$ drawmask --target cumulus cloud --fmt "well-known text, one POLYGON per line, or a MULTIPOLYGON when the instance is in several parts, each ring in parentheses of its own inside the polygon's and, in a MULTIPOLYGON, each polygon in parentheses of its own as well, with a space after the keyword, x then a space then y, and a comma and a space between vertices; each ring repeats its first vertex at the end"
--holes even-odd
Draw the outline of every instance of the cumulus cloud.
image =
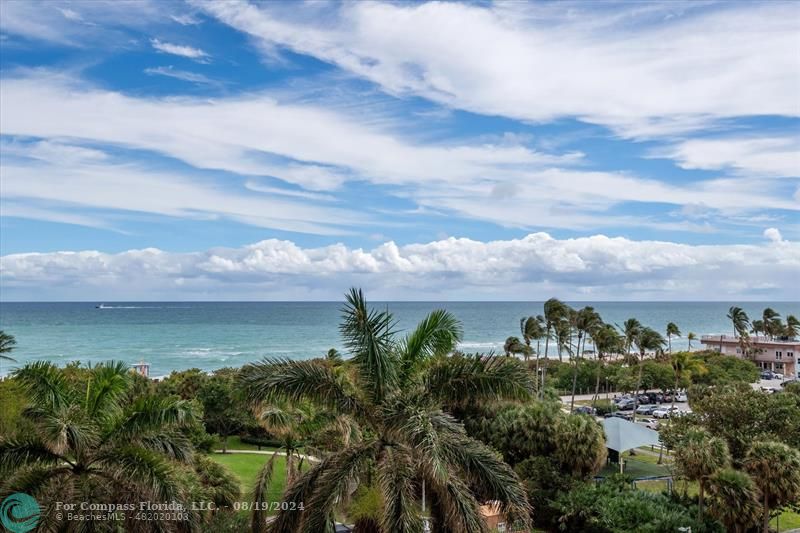
POLYGON ((412 299, 463 298, 496 299, 539 299, 551 296, 572 297, 576 295, 618 300, 663 298, 724 300, 737 298, 796 299, 800 294, 788 290, 800 266, 800 244, 784 241, 784 246, 756 245, 690 245, 656 241, 638 241, 601 235, 561 240, 542 232, 518 239, 483 242, 464 238, 450 238, 427 243, 400 245, 390 241, 368 251, 339 244, 318 248, 303 248, 290 241, 267 240, 239 248, 219 248, 193 253, 173 253, 150 248, 113 254, 92 251, 12 254, 0 258, 7 297, 101 299, 112 295, 117 298, 233 299, 336 298, 350 285, 361 285, 377 298, 412 299))
POLYGON ((454 108, 538 122, 566 116, 608 126, 625 136, 645 137, 699 129, 721 118, 762 115, 800 116, 796 21, 800 15, 800 5, 791 2, 739 3, 710 6, 681 2, 668 2, 650 6, 634 3, 558 3, 555 9, 545 4, 507 3, 484 5, 437 2, 407 4, 368 2, 334 4, 321 8, 317 2, 287 9, 279 3, 193 1, 209 14, 258 40, 265 54, 273 58, 276 49, 285 48, 329 62, 355 75, 373 81, 390 94, 415 94, 454 108))
POLYGON ((763 235, 773 243, 779 243, 784 242, 781 232, 776 228, 768 228, 764 230, 763 235))
POLYGON ((154 38, 150 41, 153 48, 157 50, 165 53, 193 59, 199 61, 206 61, 209 59, 209 55, 201 49, 192 47, 187 45, 181 45, 162 41, 156 38, 154 38))

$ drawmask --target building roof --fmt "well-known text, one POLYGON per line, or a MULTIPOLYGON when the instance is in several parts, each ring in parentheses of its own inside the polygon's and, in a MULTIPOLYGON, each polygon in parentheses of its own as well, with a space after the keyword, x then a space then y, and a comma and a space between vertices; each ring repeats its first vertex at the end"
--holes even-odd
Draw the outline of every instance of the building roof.
POLYGON ((611 417, 603 420, 603 425, 606 437, 606 446, 610 449, 620 452, 647 445, 660 445, 659 433, 638 424, 616 417, 611 417))

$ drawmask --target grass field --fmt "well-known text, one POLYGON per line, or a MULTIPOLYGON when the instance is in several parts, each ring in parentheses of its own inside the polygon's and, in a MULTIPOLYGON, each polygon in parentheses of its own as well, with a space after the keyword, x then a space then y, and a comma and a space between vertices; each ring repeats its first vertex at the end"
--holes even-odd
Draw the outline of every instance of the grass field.
MULTIPOLYGON (((225 466, 239 478, 243 497, 251 491, 257 475, 264 464, 270 459, 271 455, 263 454, 213 454, 209 456, 215 461, 225 466)), ((286 481, 286 464, 285 457, 279 455, 275 460, 273 475, 269 491, 270 501, 280 501, 286 481)))
MULTIPOLYGON (((258 446, 252 444, 242 443, 239 436, 230 436, 227 440, 227 450, 259 450, 258 446)), ((222 445, 219 438, 215 449, 222 449, 222 445)), ((267 451, 274 450, 273 448, 261 447, 261 451, 267 451)))

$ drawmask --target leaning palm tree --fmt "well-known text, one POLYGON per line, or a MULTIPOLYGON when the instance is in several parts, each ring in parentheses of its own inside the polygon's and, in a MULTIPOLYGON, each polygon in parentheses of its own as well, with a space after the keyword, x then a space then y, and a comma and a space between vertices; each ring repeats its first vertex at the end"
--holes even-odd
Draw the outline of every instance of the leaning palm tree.
POLYGON ((697 339, 697 335, 693 332, 689 332, 687 335, 688 345, 688 351, 691 351, 692 347, 692 341, 697 339))
POLYGON ((784 334, 791 339, 793 339, 800 335, 800 319, 799 319, 793 315, 787 315, 786 320, 786 325, 784 330, 784 334))
POLYGON ((629 355, 634 344, 635 339, 639 334, 643 326, 636 318, 630 318, 624 322, 622 328, 620 328, 624 337, 625 343, 624 349, 626 356, 629 355))
POLYGON ((742 337, 746 336, 751 325, 747 313, 741 308, 733 305, 729 310, 727 317, 732 323, 734 334, 737 337, 742 337))
POLYGON ((13 335, 5 333, 4 331, 0 330, 0 360, 6 360, 16 362, 16 360, 5 354, 7 354, 14 350, 16 346, 16 340, 13 335))
POLYGON ((762 325, 765 335, 772 338, 777 334, 779 334, 779 330, 781 323, 780 318, 780 314, 771 308, 768 307, 763 310, 762 317, 762 325))
POLYGON ((681 333, 677 325, 673 322, 669 322, 666 327, 666 332, 668 343, 668 350, 671 355, 671 340, 672 336, 676 336, 680 337, 681 333))
POLYGON ((634 400, 633 419, 635 423, 636 417, 636 411, 638 407, 638 399, 641 386, 644 361, 647 352, 650 351, 656 352, 663 349, 665 341, 661 334, 649 327, 644 327, 639 330, 633 341, 639 352, 638 369, 636 392, 634 400))
MULTIPOLYGON (((567 306, 561 301, 555 298, 551 298, 544 303, 544 308, 545 330, 546 334, 545 339, 545 358, 549 358, 549 343, 553 330, 560 321, 564 318, 567 313, 567 306)), ((539 389, 539 396, 543 398, 547 366, 546 363, 542 371, 541 382, 539 389)))
MULTIPOLYGON (((153 396, 142 396, 132 401, 128 399, 132 388, 132 374, 123 363, 100 364, 90 369, 85 385, 71 385, 63 371, 50 363, 42 361, 28 364, 13 373, 14 378, 24 389, 31 403, 24 413, 36 431, 13 437, 0 437, 0 500, 15 492, 28 493, 40 501, 59 501, 74 503, 83 501, 125 503, 182 501, 183 489, 178 474, 178 464, 190 462, 193 447, 180 429, 197 419, 192 407, 187 401, 153 396)), ((49 509, 42 515, 41 530, 81 530, 81 524, 64 524, 49 509)), ((151 523, 128 523, 130 530, 150 530, 151 523)), ((162 525, 162 530, 173 531, 181 526, 176 522, 162 525)), ((200 519, 194 512, 193 522, 200 519)))
POLYGON ((270 532, 324 532, 331 524, 337 504, 347 499, 358 485, 378 487, 381 500, 381 525, 384 532, 422 531, 422 514, 430 512, 434 531, 487 531, 479 510, 480 501, 497 500, 504 515, 527 522, 529 509, 524 489, 511 468, 492 449, 466 435, 462 425, 444 411, 443 406, 454 407, 476 401, 529 398, 534 388, 530 374, 519 360, 505 357, 450 355, 461 336, 460 324, 446 311, 434 311, 402 340, 396 335, 392 316, 386 311, 370 310, 360 290, 353 289, 347 296, 340 332, 351 357, 346 363, 347 371, 336 375, 324 360, 267 359, 244 367, 240 381, 252 402, 306 401, 337 415, 349 416, 362 430, 362 438, 322 458, 287 487, 282 501, 303 503, 303 508, 279 512, 268 526, 270 532), (423 492, 428 508, 420 509, 423 492))
POLYGON ((537 343, 535 352, 536 354, 535 373, 538 382, 539 368, 540 346, 541 339, 545 337, 545 330, 543 325, 545 320, 542 315, 526 317, 521 319, 520 324, 521 333, 525 342, 528 347, 528 353, 532 350, 531 345, 531 341, 535 339, 537 343))
POLYGON ((762 332, 766 337, 766 331, 763 320, 755 319, 757 320, 752 320, 751 325, 751 331, 755 336, 762 332))
POLYGON ((708 509, 710 514, 724 525, 726 531, 734 533, 744 533, 753 529, 758 523, 761 515, 760 496, 760 491, 748 474, 732 468, 726 467, 711 475, 708 480, 708 509))
POLYGON ((585 349, 586 338, 592 332, 596 330, 602 322, 599 314, 595 311, 593 307, 587 306, 575 312, 574 326, 577 334, 576 353, 574 359, 570 412, 574 412, 574 405, 577 381, 578 368, 579 362, 585 349), (580 346, 583 340, 583 347, 580 346))
POLYGON ((507 358, 512 354, 523 354, 527 362, 530 348, 527 345, 522 343, 518 337, 512 336, 507 338, 504 344, 504 352, 507 358))
POLYGON ((751 476, 761 492, 763 509, 762 522, 763 533, 770 533, 769 523, 770 511, 800 501, 800 451, 783 443, 766 441, 754 443, 747 455, 744 462, 744 468, 751 476))
POLYGON ((598 364, 596 376, 595 391, 593 399, 594 406, 599 396, 601 372, 604 366, 605 355, 621 351, 624 341, 615 328, 609 324, 601 324, 593 334, 593 338, 597 352, 598 360, 598 364))
POLYGON ((722 438, 712 436, 704 430, 692 429, 686 433, 675 451, 675 463, 682 476, 689 480, 698 482, 698 508, 699 520, 702 521, 705 489, 709 477, 730 464, 730 456, 726 442, 722 438))

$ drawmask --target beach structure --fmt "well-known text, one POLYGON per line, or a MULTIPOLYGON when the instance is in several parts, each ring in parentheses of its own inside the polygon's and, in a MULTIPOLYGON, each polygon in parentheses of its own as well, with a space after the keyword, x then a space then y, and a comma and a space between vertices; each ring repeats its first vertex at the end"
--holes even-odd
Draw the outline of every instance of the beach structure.
POLYGON ((132 365, 133 370, 137 373, 145 377, 149 377, 150 368, 150 364, 143 361, 139 363, 132 365))
POLYGON ((743 344, 742 338, 728 335, 703 335, 700 342, 709 349, 715 350, 723 354, 749 358, 754 361, 761 370, 770 370, 782 374, 786 377, 797 377, 798 373, 797 358, 800 353, 800 340, 792 339, 784 337, 748 336, 743 344))

